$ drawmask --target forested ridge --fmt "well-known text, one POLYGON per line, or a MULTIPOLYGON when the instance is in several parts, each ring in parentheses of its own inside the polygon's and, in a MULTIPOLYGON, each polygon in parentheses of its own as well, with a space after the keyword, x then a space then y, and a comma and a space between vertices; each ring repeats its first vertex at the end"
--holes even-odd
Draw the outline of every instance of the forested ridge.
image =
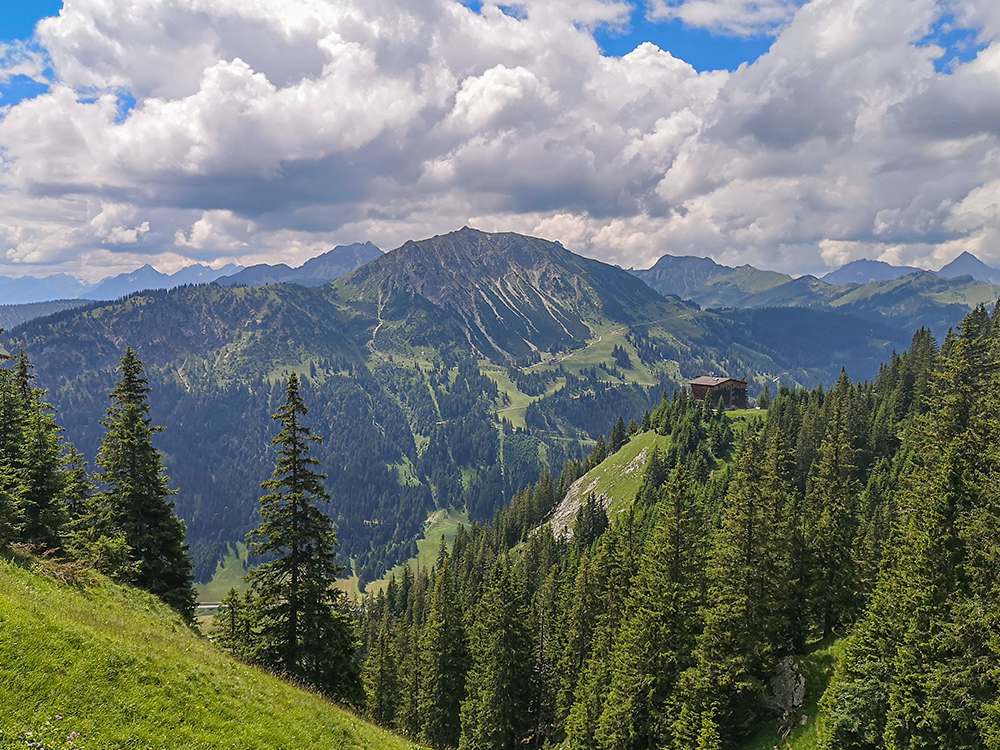
POLYGON ((301 377, 302 393, 326 439, 315 451, 335 501, 330 506, 346 561, 363 586, 413 554, 425 520, 435 509, 466 509, 472 519, 485 522, 545 468, 557 476, 566 458, 581 459, 619 414, 639 414, 689 378, 715 371, 749 379, 751 397, 776 379, 793 387, 833 381, 845 361, 853 372, 874 372, 885 349, 906 344, 895 329, 815 311, 719 313, 658 295, 624 270, 577 256, 557 244, 513 234, 488 234, 468 229, 419 242, 410 242, 331 285, 312 288, 284 284, 257 288, 204 286, 149 292, 27 322, 3 339, 9 352, 24 347, 69 439, 92 464, 102 435, 94 417, 102 412, 123 349, 130 344, 147 365, 152 418, 168 429, 157 438, 187 531, 196 580, 208 581, 225 552, 256 525, 256 486, 273 461, 268 419, 280 403, 291 372, 301 377), (785 343, 790 331, 800 331, 795 348, 785 343), (800 336, 824 325, 822 337, 800 336))
POLYGON ((822 748, 1000 748, 1000 698, 998 488, 1000 318, 979 307, 938 346, 927 330, 918 331, 906 353, 894 356, 871 382, 852 382, 845 373, 830 390, 779 390, 764 416, 733 435, 728 420, 677 392, 631 428, 670 435, 669 450, 652 454, 635 501, 609 519, 600 500, 592 498, 580 508, 572 534, 556 538, 544 520, 574 480, 614 448, 602 440, 587 463, 568 463, 560 481, 543 476, 489 523, 464 529, 429 570, 408 571, 364 604, 361 625, 367 710, 372 718, 435 747, 492 748, 561 746, 583 750, 622 748, 737 748, 762 727, 773 727, 775 746, 796 727, 818 720, 802 714, 804 684, 793 657, 841 638, 844 652, 822 701, 816 735, 822 748))

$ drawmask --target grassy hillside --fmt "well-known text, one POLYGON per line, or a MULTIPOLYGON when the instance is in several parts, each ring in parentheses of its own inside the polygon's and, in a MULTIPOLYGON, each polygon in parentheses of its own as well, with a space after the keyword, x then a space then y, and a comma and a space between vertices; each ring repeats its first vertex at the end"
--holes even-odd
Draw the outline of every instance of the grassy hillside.
POLYGON ((619 450, 573 483, 563 500, 554 511, 550 522, 554 532, 558 535, 573 524, 579 507, 591 494, 603 500, 610 516, 633 501, 640 488, 645 467, 653 450, 665 451, 670 439, 651 430, 637 434, 619 450))
POLYGON ((410 743, 365 722, 317 696, 234 660, 185 626, 177 615, 146 593, 118 586, 96 576, 83 588, 72 587, 0 557, 0 748, 24 748, 29 740, 43 743, 45 747, 174 749, 179 748, 368 748, 390 750, 410 748, 410 743))

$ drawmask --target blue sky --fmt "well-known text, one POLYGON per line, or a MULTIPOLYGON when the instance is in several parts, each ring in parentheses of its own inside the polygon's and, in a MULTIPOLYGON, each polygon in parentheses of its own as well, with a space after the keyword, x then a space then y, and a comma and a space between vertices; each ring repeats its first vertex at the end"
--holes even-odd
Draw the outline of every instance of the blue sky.
POLYGON ((633 10, 630 22, 624 30, 613 30, 603 27, 596 30, 595 37, 605 54, 619 56, 632 51, 641 43, 648 41, 691 64, 698 71, 725 69, 734 71, 741 63, 753 61, 768 50, 773 40, 771 36, 761 34, 744 38, 736 36, 714 33, 706 29, 688 27, 679 19, 653 22, 647 19, 643 8, 633 10))
POLYGON ((28 38, 32 35, 35 25, 40 18, 57 14, 62 6, 61 0, 20 0, 20 2, 7 2, 0 16, 0 41, 5 41, 28 38))

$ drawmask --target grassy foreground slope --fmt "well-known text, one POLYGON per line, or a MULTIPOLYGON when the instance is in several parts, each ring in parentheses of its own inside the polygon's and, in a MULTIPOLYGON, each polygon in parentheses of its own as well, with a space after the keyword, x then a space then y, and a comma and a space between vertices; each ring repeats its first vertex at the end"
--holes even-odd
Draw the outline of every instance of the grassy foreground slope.
POLYGON ((152 596, 98 579, 82 588, 74 588, 0 557, 0 748, 24 748, 33 739, 47 747, 108 748, 270 748, 307 749, 334 748, 402 750, 411 744, 332 705, 317 696, 236 661, 187 628, 179 617, 152 596))

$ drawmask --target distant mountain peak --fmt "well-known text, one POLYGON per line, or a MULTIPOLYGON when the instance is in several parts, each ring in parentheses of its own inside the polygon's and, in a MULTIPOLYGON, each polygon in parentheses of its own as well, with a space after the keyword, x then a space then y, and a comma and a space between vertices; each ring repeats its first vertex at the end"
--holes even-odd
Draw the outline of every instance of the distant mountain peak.
POLYGON ((954 278, 962 276, 970 276, 978 281, 996 285, 1000 285, 1000 269, 989 266, 968 251, 963 251, 960 255, 939 270, 936 274, 943 278, 954 278))
POLYGON ((882 282, 889 281, 915 273, 924 272, 920 268, 908 266, 894 266, 881 260, 859 259, 850 262, 839 268, 826 274, 821 279, 827 283, 835 285, 852 284, 864 285, 873 282, 882 282))

